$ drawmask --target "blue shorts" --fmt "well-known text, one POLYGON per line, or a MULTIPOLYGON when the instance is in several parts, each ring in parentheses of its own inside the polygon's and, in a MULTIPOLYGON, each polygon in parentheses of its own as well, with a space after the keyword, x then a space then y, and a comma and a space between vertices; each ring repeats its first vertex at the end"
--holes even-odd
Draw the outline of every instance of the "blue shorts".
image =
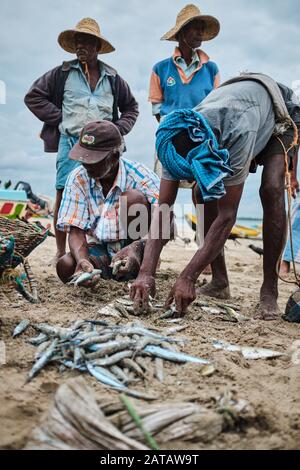
POLYGON ((81 163, 74 160, 69 159, 69 153, 73 146, 78 142, 79 138, 74 136, 68 136, 64 134, 61 134, 60 138, 56 164, 56 189, 59 190, 64 189, 67 179, 72 170, 79 166, 81 163))

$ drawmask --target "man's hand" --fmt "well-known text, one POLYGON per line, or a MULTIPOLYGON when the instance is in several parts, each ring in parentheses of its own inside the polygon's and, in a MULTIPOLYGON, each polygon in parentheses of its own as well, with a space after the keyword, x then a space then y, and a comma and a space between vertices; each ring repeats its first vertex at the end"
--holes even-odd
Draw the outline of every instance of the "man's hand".
POLYGON ((149 311, 149 296, 154 297, 156 292, 155 282, 155 278, 151 275, 147 274, 140 274, 131 287, 130 292, 130 297, 134 302, 133 308, 136 314, 141 314, 149 311))
POLYGON ((135 278, 138 275, 142 261, 143 255, 143 247, 140 241, 132 243, 121 250, 112 258, 111 267, 116 267, 120 262, 120 264, 116 271, 115 278, 118 280, 135 278))
MULTIPOLYGON (((84 272, 90 273, 94 270, 94 266, 93 265, 90 261, 86 259, 81 259, 77 264, 74 275, 79 275, 83 273, 84 272)), ((92 287, 96 285, 100 279, 100 275, 96 275, 90 280, 80 283, 80 287, 92 287)))
POLYGON ((300 190, 299 187, 299 182, 296 177, 295 178, 292 174, 291 179, 291 183, 292 197, 295 198, 297 197, 297 192, 298 194, 300 190))
POLYGON ((165 306, 168 310, 171 306, 174 300, 175 301, 175 305, 178 316, 183 316, 186 314, 188 306, 196 299, 196 293, 195 284, 192 280, 183 277, 179 277, 170 292, 165 304, 165 306))

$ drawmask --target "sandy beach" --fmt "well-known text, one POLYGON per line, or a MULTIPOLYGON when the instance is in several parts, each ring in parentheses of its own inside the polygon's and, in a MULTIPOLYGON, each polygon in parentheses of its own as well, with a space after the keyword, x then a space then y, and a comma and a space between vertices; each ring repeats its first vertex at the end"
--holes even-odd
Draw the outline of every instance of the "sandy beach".
MULTIPOLYGON (((295 449, 299 446, 300 432, 300 399, 299 394, 300 366, 291 361, 291 352, 294 342, 299 338, 300 326, 279 320, 271 323, 251 320, 238 323, 231 323, 213 314, 203 313, 199 320, 200 307, 192 306, 182 322, 188 328, 181 334, 189 340, 183 350, 188 353, 213 360, 217 370, 212 376, 202 377, 198 366, 192 364, 180 366, 169 362, 165 369, 166 380, 161 383, 151 377, 144 383, 136 385, 137 389, 157 392, 161 403, 165 400, 191 400, 209 408, 219 395, 230 392, 239 399, 247 400, 254 411, 254 416, 245 421, 240 428, 224 432, 208 444, 195 444, 177 441, 167 445, 170 449, 295 449), (242 345, 262 347, 284 352, 288 355, 273 359, 246 360, 239 352, 226 352, 213 349, 211 337, 242 345)), ((0 366, 0 449, 20 449, 25 445, 32 428, 39 423, 42 416, 49 409, 58 386, 71 377, 76 377, 79 373, 75 371, 58 372, 57 366, 48 366, 29 384, 24 385, 27 373, 32 366, 35 348, 25 341, 34 334, 31 328, 18 338, 12 339, 12 330, 24 317, 34 322, 45 322, 56 325, 67 326, 76 319, 95 318, 100 307, 119 296, 126 295, 129 287, 124 283, 101 281, 97 292, 63 286, 48 263, 55 251, 55 240, 51 238, 35 250, 29 259, 38 281, 41 303, 37 305, 29 304, 14 291, 10 291, 9 298, 1 293, 0 322, 0 339, 6 343, 6 364, 0 366)), ((249 240, 241 240, 241 245, 228 240, 226 252, 231 283, 232 303, 241 307, 241 313, 251 318, 257 301, 262 273, 262 259, 248 248, 249 240)), ((180 271, 195 252, 196 246, 193 242, 187 248, 180 239, 168 244, 163 253, 161 267, 157 277, 157 300, 162 301, 180 271)), ((282 311, 290 294, 295 290, 294 286, 280 282, 280 307, 282 311)), ((96 395, 103 391, 103 386, 85 374, 85 379, 96 395)), ((146 324, 157 327, 167 326, 154 315, 142 318, 146 324)), ((202 282, 205 276, 201 276, 198 282, 202 282)), ((118 393, 107 389, 107 393, 118 393)), ((259 247, 263 242, 255 242, 259 247)))

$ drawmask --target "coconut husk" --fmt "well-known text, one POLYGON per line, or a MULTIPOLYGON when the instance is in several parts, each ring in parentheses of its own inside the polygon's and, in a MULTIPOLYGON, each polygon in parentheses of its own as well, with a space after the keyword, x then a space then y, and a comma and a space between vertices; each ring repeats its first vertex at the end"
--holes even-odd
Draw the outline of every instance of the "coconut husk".
POLYGON ((25 448, 27 450, 36 450, 40 449, 53 450, 149 450, 146 446, 128 437, 117 429, 106 417, 97 404, 94 394, 86 384, 83 378, 71 379, 64 384, 60 386, 54 398, 54 402, 47 415, 36 429, 34 429, 25 448))

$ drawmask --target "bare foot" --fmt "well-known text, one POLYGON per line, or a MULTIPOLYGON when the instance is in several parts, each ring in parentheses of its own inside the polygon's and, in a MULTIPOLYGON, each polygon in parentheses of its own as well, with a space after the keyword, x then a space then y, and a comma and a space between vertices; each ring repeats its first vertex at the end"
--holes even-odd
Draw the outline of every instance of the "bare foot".
POLYGON ((282 261, 281 263, 280 270, 280 275, 283 276, 287 276, 289 274, 290 270, 290 263, 286 261, 282 261))
POLYGON ((214 281, 211 281, 211 282, 197 289, 197 295, 204 295, 216 298, 225 300, 226 299, 230 299, 230 291, 229 286, 224 287, 224 286, 220 287, 220 285, 214 281))
POLYGON ((279 319, 280 312, 279 309, 276 299, 273 297, 266 297, 260 301, 256 308, 256 313, 255 311, 254 319, 257 320, 274 321, 279 319))

